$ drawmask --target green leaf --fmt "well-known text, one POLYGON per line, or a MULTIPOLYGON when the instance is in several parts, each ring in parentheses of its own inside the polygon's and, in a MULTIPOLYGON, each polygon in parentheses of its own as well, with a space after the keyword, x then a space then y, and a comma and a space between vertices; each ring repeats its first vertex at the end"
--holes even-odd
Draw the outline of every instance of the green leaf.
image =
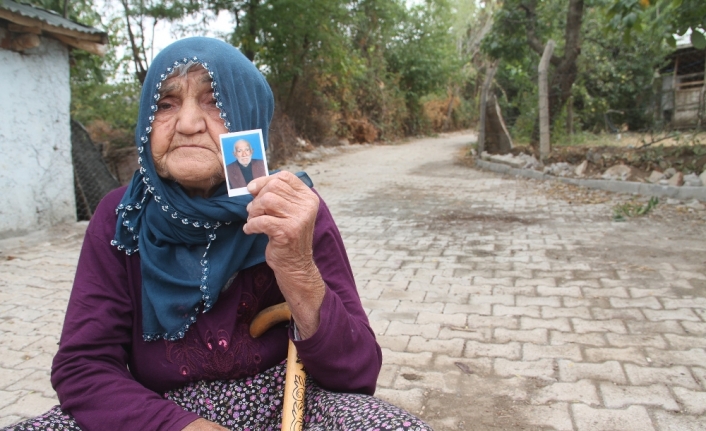
POLYGON ((698 31, 694 29, 692 29, 691 38, 691 42, 693 46, 697 49, 701 50, 706 48, 706 38, 703 34, 698 31))
POLYGON ((630 12, 625 16, 623 20, 624 24, 628 27, 632 27, 637 19, 637 14, 634 12, 630 12))

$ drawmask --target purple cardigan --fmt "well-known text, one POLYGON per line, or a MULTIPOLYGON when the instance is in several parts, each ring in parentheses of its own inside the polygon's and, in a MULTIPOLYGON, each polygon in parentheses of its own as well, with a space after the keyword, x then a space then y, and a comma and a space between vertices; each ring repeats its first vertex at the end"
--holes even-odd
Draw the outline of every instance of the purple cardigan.
MULTIPOLYGON (((184 338, 174 342, 160 341, 144 342, 142 336, 140 253, 129 256, 109 244, 115 233, 116 217, 115 210, 126 188, 120 188, 108 194, 100 204, 87 229, 67 310, 59 348, 53 362, 51 380, 64 410, 72 414, 84 431, 127 429, 156 430, 180 430, 198 417, 162 397, 163 393, 197 380, 225 380, 254 375, 279 363, 286 357, 287 339, 291 335, 285 324, 274 327, 258 339, 251 338, 248 331, 250 322, 258 311, 284 300, 271 269, 264 263, 240 272, 229 288, 225 289, 212 310, 199 316, 184 338)), ((352 271, 338 230, 327 207, 322 200, 317 217, 314 238, 314 259, 326 285, 319 329, 311 338, 295 343, 308 372, 322 387, 334 391, 373 394, 381 365, 382 355, 358 296, 352 271)))

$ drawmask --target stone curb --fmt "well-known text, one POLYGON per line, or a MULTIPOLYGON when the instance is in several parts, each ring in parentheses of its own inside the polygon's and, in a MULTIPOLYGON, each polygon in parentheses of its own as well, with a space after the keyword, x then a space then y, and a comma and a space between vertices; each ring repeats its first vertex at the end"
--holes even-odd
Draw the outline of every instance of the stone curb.
POLYGON ((672 198, 682 200, 696 199, 706 203, 706 187, 693 187, 685 186, 679 187, 650 184, 636 182, 558 177, 530 169, 522 169, 516 168, 503 164, 485 161, 480 159, 475 159, 475 166, 479 168, 499 173, 540 180, 552 180, 584 187, 619 193, 636 194, 648 196, 672 198))

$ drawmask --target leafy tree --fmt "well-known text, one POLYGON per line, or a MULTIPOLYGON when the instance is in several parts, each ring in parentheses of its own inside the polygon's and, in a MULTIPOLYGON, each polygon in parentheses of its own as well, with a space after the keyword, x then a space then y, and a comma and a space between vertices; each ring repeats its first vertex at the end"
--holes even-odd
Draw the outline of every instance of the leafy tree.
POLYGON ((454 0, 452 4, 451 31, 456 47, 456 55, 461 66, 454 69, 451 80, 452 93, 459 96, 460 105, 455 114, 457 123, 463 127, 468 127, 474 124, 479 114, 478 108, 480 104, 480 92, 484 80, 481 71, 487 68, 492 61, 481 49, 481 44, 484 38, 492 29, 494 13, 500 8, 500 2, 491 0, 479 3, 474 0, 454 0))
POLYGON ((448 33, 449 8, 445 0, 429 1, 410 10, 399 0, 216 0, 209 4, 215 14, 224 9, 232 12, 237 25, 230 40, 265 72, 273 88, 280 110, 294 119, 300 133, 315 142, 333 134, 345 134, 350 131, 352 123, 363 122, 390 136, 418 128, 412 118, 420 116, 419 101, 423 95, 444 86, 451 68, 449 62, 453 57, 453 42, 448 33), (302 105, 308 106, 309 110, 301 110, 302 105))
MULTIPOLYGON (((101 26, 101 17, 93 8, 92 0, 75 0, 72 2, 65 0, 31 0, 30 4, 41 8, 59 13, 64 18, 90 26, 101 26)), ((90 54, 81 50, 72 50, 70 54, 72 67, 72 80, 77 73, 85 79, 90 79, 96 81, 101 81, 105 79, 103 65, 107 60, 96 55, 90 54)))
MULTIPOLYGON (((525 54, 527 45, 539 59, 543 53, 545 44, 550 38, 558 42, 550 61, 554 69, 551 75, 549 86, 550 90, 549 103, 550 122, 555 120, 571 95, 572 87, 578 75, 577 61, 581 51, 581 32, 584 9, 584 0, 571 0, 567 3, 555 1, 538 2, 537 0, 509 0, 504 2, 502 8, 496 15, 493 28, 484 41, 484 49, 491 57, 507 60, 519 60, 525 54)), ((536 121, 533 130, 531 143, 537 144, 539 136, 538 121, 536 121)))
POLYGON ((452 11, 447 1, 429 1, 422 5, 412 6, 401 22, 396 36, 392 38, 386 52, 386 57, 390 72, 399 78, 399 86, 404 95, 409 115, 406 124, 406 133, 416 134, 424 131, 420 100, 425 95, 445 89, 454 69, 458 70, 462 64, 456 53, 454 39, 448 29, 452 11))
MULTIPOLYGON (((631 130, 650 127, 653 121, 651 110, 654 106, 654 75, 667 52, 658 30, 646 33, 628 43, 624 43, 622 33, 613 31, 606 25, 611 19, 609 10, 615 0, 593 0, 584 8, 580 34, 580 53, 575 62, 575 79, 568 94, 573 112, 573 125, 575 129, 602 130, 606 125, 606 112, 612 112, 609 119, 616 123, 627 124, 631 130)), ((528 42, 526 27, 526 12, 520 7, 507 9, 507 1, 496 16, 493 28, 483 41, 483 49, 494 57, 502 59, 495 80, 501 94, 499 100, 514 135, 522 139, 536 137, 537 109, 537 68, 540 56, 536 48, 532 48, 528 42)), ((567 4, 559 1, 537 3, 535 31, 544 40, 551 38, 558 41, 558 55, 565 55, 565 41, 567 4)), ((554 137, 561 136, 569 107, 567 102, 562 109, 555 109, 552 119, 554 137)), ((556 82, 559 67, 551 69, 550 82, 556 82)), ((561 92, 561 87, 550 87, 556 98, 561 92)))
POLYGON ((619 32, 607 31, 604 24, 609 18, 601 4, 588 8, 583 34, 582 54, 579 63, 579 74, 573 94, 577 115, 586 127, 595 130, 604 128, 606 123, 605 114, 610 111, 612 121, 627 125, 631 131, 652 127, 653 119, 653 111, 656 107, 654 85, 662 82, 655 82, 655 73, 660 67, 669 50, 662 42, 662 37, 659 31, 652 31, 629 43, 624 43, 619 32))
POLYGON ((653 31, 657 27, 660 31, 659 35, 673 47, 677 44, 674 35, 683 35, 690 31, 692 45, 698 49, 706 49, 706 3, 702 0, 615 0, 610 8, 611 24, 613 28, 625 31, 625 40, 630 42, 633 31, 642 35, 653 31))
POLYGON ((352 25, 352 51, 358 60, 357 66, 353 71, 351 89, 341 93, 342 109, 346 116, 367 118, 379 131, 382 138, 391 138, 404 134, 404 122, 408 115, 404 94, 399 88, 399 76, 389 72, 387 52, 406 13, 405 5, 397 0, 362 0, 358 2, 352 25))
POLYGON ((70 51, 71 116, 88 127, 98 122, 102 131, 97 138, 104 138, 119 146, 130 145, 134 130, 139 94, 139 86, 131 79, 125 75, 125 61, 116 48, 124 44, 121 34, 123 22, 118 18, 106 18, 99 13, 91 0, 32 0, 32 5, 57 12, 68 19, 105 30, 109 38, 109 47, 106 55, 102 57, 77 49, 70 51))
MULTIPOLYGON (((112 39, 108 55, 102 59, 76 50, 72 72, 72 113, 95 133, 120 146, 131 142, 140 88, 150 63, 153 33, 159 22, 181 25, 187 19, 199 19, 199 29, 221 11, 229 11, 234 21, 233 33, 225 36, 261 69, 271 84, 277 102, 278 114, 293 121, 297 134, 318 143, 331 137, 361 134, 363 141, 426 131, 422 107, 423 98, 449 90, 454 94, 463 81, 464 58, 458 54, 455 31, 452 25, 456 2, 471 4, 473 0, 428 0, 411 8, 404 0, 123 0, 106 3, 106 13, 101 16, 93 8, 91 0, 76 0, 68 3, 68 13, 77 21, 106 29, 112 39)), ((66 4, 66 0, 37 0, 40 5, 60 12, 66 4)))
POLYGON ((235 23, 235 30, 231 37, 231 43, 239 48, 247 58, 254 62, 258 49, 259 43, 258 39, 261 35, 262 9, 267 13, 267 6, 263 4, 263 0, 208 0, 205 7, 217 14, 221 11, 229 11, 233 16, 235 23))
POLYGON ((350 2, 338 0, 212 0, 208 6, 213 14, 225 10, 230 11, 236 24, 233 32, 229 37, 230 43, 237 47, 266 74, 275 94, 279 112, 294 118, 299 132, 311 140, 321 140, 329 134, 329 128, 321 125, 326 119, 325 111, 331 108, 331 99, 328 94, 345 82, 356 62, 356 57, 351 54, 350 41, 346 33, 351 21, 350 2), (317 115, 310 115, 301 109, 302 104, 308 105, 317 115))
POLYGON ((136 76, 141 85, 144 81, 151 57, 148 53, 150 50, 155 28, 160 20, 174 22, 201 11, 202 7, 199 1, 193 0, 182 1, 176 0, 120 0, 124 19, 124 27, 129 45, 136 76))

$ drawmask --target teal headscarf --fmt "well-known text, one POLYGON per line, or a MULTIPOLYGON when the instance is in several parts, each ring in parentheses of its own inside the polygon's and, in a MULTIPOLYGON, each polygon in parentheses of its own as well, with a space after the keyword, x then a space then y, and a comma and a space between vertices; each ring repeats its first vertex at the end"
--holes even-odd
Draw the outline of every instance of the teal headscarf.
POLYGON ((229 197, 224 182, 210 198, 188 197, 183 189, 173 181, 159 178, 153 163, 150 141, 151 126, 157 107, 160 86, 176 66, 190 61, 201 64, 211 76, 215 99, 226 127, 230 132, 261 129, 266 146, 274 107, 274 100, 270 87, 261 73, 239 50, 220 40, 196 37, 173 43, 157 55, 149 69, 142 90, 136 136, 140 166, 117 209, 118 219, 115 238, 111 243, 129 254, 140 251, 142 282, 143 338, 148 341, 163 338, 169 340, 182 338, 199 313, 207 311, 214 305, 221 291, 240 270, 265 261, 264 253, 268 240, 265 235, 246 235, 241 229, 247 219, 246 205, 251 201, 252 196, 229 197))

